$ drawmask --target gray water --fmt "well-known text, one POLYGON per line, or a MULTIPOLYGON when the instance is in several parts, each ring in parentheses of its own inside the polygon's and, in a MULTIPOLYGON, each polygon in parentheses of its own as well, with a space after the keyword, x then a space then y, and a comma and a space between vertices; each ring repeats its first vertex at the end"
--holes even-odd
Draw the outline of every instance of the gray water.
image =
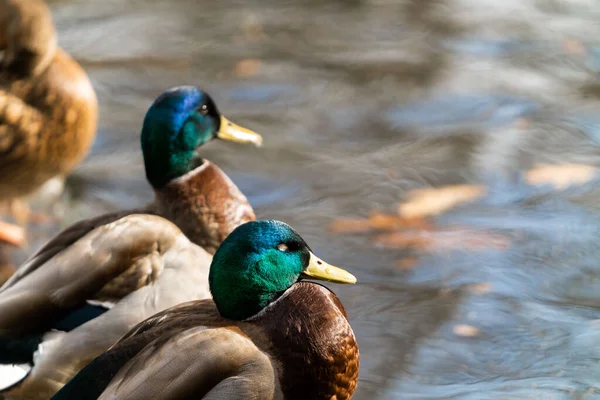
POLYGON ((59 208, 63 224, 108 211, 143 204, 153 196, 144 176, 139 143, 140 124, 147 107, 162 90, 175 85, 196 84, 210 92, 225 116, 262 134, 265 141, 261 149, 212 142, 202 149, 203 155, 223 168, 248 196, 259 218, 277 218, 292 224, 323 258, 354 273, 360 282, 354 286, 330 285, 346 306, 361 349, 361 372, 355 399, 591 399, 600 397, 600 262, 599 180, 563 191, 525 185, 522 173, 537 163, 573 163, 600 164, 600 2, 589 0, 355 0, 339 1, 59 0, 51 2, 60 42, 86 69, 100 99, 100 131, 91 155, 67 182, 67 193, 59 208), (459 225, 461 229, 447 233, 460 243, 466 229, 485 244, 499 234, 505 242, 502 246, 453 246, 446 248, 401 245, 391 248, 374 245, 374 233, 346 234, 328 232, 328 225, 338 218, 365 218, 374 210, 392 213, 410 189, 461 183, 480 183, 489 186, 485 198, 432 219, 438 230, 459 225))

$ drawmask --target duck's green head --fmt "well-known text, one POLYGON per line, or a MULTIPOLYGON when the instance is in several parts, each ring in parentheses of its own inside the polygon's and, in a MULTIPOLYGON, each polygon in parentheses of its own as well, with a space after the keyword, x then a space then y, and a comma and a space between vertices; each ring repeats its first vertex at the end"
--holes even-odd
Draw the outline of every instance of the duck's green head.
POLYGON ((243 320, 256 314, 302 278, 321 280, 340 283, 356 283, 356 278, 346 271, 328 264, 314 255, 308 245, 296 231, 283 222, 271 220, 259 220, 249 222, 238 227, 224 240, 214 255, 209 274, 210 289, 219 312, 223 317, 236 320, 243 320))
POLYGON ((202 160, 197 154, 198 147, 215 138, 243 143, 262 144, 262 137, 254 132, 234 124, 221 115, 211 97, 205 92, 196 87, 190 86, 170 88, 157 98, 149 109, 145 117, 141 135, 141 142, 144 158, 147 178, 154 187, 162 187, 170 181, 184 175, 202 164, 202 160))

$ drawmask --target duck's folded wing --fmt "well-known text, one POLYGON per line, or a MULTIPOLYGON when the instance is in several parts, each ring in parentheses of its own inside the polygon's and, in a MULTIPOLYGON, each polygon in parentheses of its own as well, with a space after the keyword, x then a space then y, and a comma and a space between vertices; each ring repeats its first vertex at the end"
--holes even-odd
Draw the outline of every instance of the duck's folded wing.
POLYGON ((91 300, 98 299, 98 294, 122 296, 150 283, 160 275, 163 267, 163 255, 173 246, 187 240, 175 225, 161 217, 146 215, 132 214, 113 222, 95 228, 13 283, 0 292, 0 333, 12 334, 34 330, 38 327, 47 327, 58 318, 63 318, 65 314, 91 300))
MULTIPOLYGON (((0 289, 0 293, 43 265, 54 256, 67 248, 95 229, 116 221, 129 215, 142 212, 146 213, 146 210, 127 210, 109 214, 105 214, 97 217, 80 221, 70 226, 59 233, 51 239, 27 260, 11 277, 0 289)), ((0 132, 0 141, 2 136, 0 132)))
MULTIPOLYGON (((187 398, 206 399, 277 399, 279 392, 277 376, 270 358, 236 327, 217 328, 207 329, 201 326, 182 331, 166 339, 158 338, 147 346, 121 368, 98 398, 104 400, 113 399, 144 400, 148 399, 161 400, 171 400, 187 398)), ((63 399, 60 391, 53 399, 58 400, 63 399)), ((77 398, 88 399, 84 394, 77 398)))

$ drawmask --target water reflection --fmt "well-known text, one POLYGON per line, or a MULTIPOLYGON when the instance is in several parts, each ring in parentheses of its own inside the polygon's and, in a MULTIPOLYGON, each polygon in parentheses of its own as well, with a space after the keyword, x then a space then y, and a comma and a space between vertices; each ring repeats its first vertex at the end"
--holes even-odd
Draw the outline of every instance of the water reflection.
MULTIPOLYGON (((597 180, 563 191, 525 184, 522 173, 536 163, 600 163, 598 143, 598 9, 593 3, 570 0, 561 2, 466 0, 260 1, 61 0, 51 2, 62 44, 86 68, 99 96, 101 114, 99 137, 90 157, 68 181, 68 194, 60 205, 64 223, 118 208, 142 204, 152 196, 144 178, 139 147, 139 131, 143 114, 153 98, 165 88, 183 83, 198 84, 210 92, 227 116, 261 133, 266 140, 261 150, 216 143, 203 147, 203 155, 220 165, 248 196, 260 217, 279 218, 295 226, 323 257, 355 273, 360 283, 354 287, 334 287, 348 309, 360 344, 362 361, 357 399, 549 399, 594 398, 600 365, 599 343, 599 225, 597 180), (392 211, 408 189, 459 183, 485 184, 488 189, 485 197, 432 219, 438 230, 458 225, 486 241, 490 230, 505 237, 509 246, 473 248, 465 246, 376 248, 369 234, 341 235, 326 232, 331 220, 342 217, 365 217, 374 209, 392 211)), ((32 249, 57 228, 37 228, 32 249)), ((461 230, 450 234, 461 240, 461 230)))

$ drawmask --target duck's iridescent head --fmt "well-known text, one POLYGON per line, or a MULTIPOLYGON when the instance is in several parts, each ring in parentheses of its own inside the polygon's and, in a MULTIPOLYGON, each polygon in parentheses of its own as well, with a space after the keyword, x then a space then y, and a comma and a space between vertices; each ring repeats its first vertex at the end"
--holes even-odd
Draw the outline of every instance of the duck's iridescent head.
POLYGON ((203 161, 197 154, 198 148, 209 141, 216 138, 242 143, 251 143, 259 146, 262 142, 262 137, 254 132, 233 123, 220 114, 212 98, 205 92, 195 86, 183 86, 170 89, 164 92, 157 98, 149 109, 144 120, 141 136, 141 142, 147 177, 152 186, 158 188, 198 167, 203 161))
POLYGON ((340 283, 356 283, 356 278, 346 271, 328 264, 314 255, 302 237, 292 228, 283 222, 272 220, 257 220, 240 225, 224 240, 214 255, 209 274, 210 289, 216 306, 223 317, 236 320, 241 320, 251 317, 277 298, 302 278, 321 280, 340 283))

